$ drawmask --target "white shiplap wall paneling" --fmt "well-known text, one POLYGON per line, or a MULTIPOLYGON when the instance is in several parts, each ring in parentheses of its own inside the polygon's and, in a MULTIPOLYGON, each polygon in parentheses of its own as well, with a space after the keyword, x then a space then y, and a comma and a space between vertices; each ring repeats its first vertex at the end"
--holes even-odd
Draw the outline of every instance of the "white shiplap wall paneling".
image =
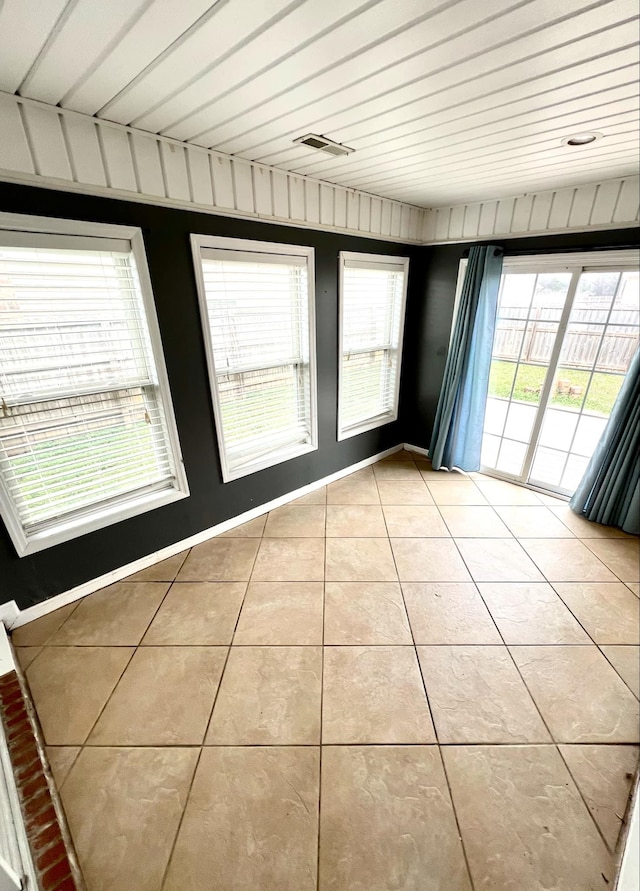
MULTIPOLYGON (((71 142, 69 110, 169 138, 230 156, 231 199, 225 184, 217 195, 213 176, 213 207, 250 215, 283 206, 281 185, 265 191, 256 171, 266 166, 333 184, 334 206, 339 187, 368 196, 371 229, 377 235, 371 195, 417 207, 473 205, 612 181, 638 172, 638 0, 567 0, 563 2, 510 0, 438 2, 419 0, 268 0, 180 0, 5 0, 0 5, 0 90, 58 106, 65 138, 71 142), (321 132, 357 149, 351 156, 334 158, 291 142, 304 132, 321 132), (603 141, 574 152, 561 147, 561 137, 587 129, 602 131, 603 141), (247 196, 245 173, 234 170, 236 162, 258 164, 251 167, 252 196, 247 196)), ((185 163, 188 193, 195 198, 195 177, 189 153, 173 159, 157 145, 165 164, 165 201, 185 201, 185 163)), ((131 171, 125 155, 116 160, 119 138, 96 130, 108 159, 107 188, 130 191, 131 171)), ((68 157, 73 182, 101 186, 102 178, 88 147, 85 158, 68 157)), ((156 170, 147 176, 138 160, 132 133, 128 131, 138 195, 157 195, 156 170)), ((412 239, 416 211, 400 211, 399 228, 389 207, 389 231, 412 239)), ((313 196, 300 223, 327 225, 327 204, 320 193, 318 214, 313 196)), ((569 207, 568 222, 586 219, 589 198, 569 207)), ((527 205, 516 201, 512 223, 521 232, 526 225, 527 205)), ((65 161, 59 154, 46 163, 61 180, 65 161)), ((358 198, 358 225, 366 226, 367 200, 358 198)), ((462 237, 475 229, 475 217, 465 212, 462 237)), ((624 194, 618 213, 624 219, 633 200, 624 194)), ((208 189, 201 174, 199 192, 206 207, 208 189)), ((531 219, 543 216, 543 207, 534 199, 531 219)), ((7 158, 9 137, 0 134, 7 158)), ((287 185, 287 220, 292 218, 287 185)), ((481 210, 478 230, 487 225, 481 210)), ((28 156, 21 173, 30 173, 28 156)), ((562 216, 558 204, 548 212, 562 216)), ((7 168, 17 172, 19 159, 7 168)))
POLYGON ((70 159, 68 154, 60 121, 60 117, 56 109, 39 106, 28 105, 22 109, 23 121, 36 172, 41 176, 64 179, 72 179, 70 159))
POLYGON ((298 176, 223 154, 26 99, 0 93, 0 177, 60 186, 64 184, 85 191, 115 194, 119 197, 141 197, 145 200, 197 207, 204 210, 288 221, 301 225, 346 230, 418 243, 422 237, 423 209, 380 198, 375 199, 376 214, 372 214, 372 196, 303 176, 298 176))
MULTIPOLYGON (((107 185, 104 165, 102 159, 96 126, 92 119, 74 115, 68 115, 61 118, 61 123, 65 134, 68 147, 70 162, 72 163, 74 180, 91 185, 103 186, 107 185)), ((145 172, 149 166, 143 158, 143 162, 138 164, 138 169, 145 172)), ((157 156, 157 149, 154 140, 148 139, 153 148, 157 156)), ((150 194, 155 194, 147 188, 141 185, 144 191, 150 194)), ((155 193, 164 196, 164 190, 155 193)))
POLYGON ((33 161, 21 115, 22 107, 15 101, 14 97, 0 92, 0 166, 13 173, 19 173, 34 174, 35 170, 33 161))
POLYGON ((504 238, 555 232, 638 226, 640 195, 640 177, 632 177, 599 183, 591 183, 576 187, 473 204, 437 208, 427 211, 423 223, 423 243, 431 243, 483 240, 494 236, 504 238))
POLYGON ((428 210, 265 166, 18 97, 0 94, 0 177, 76 188, 80 190, 195 207, 211 211, 290 221, 298 224, 371 234, 407 242, 438 242, 632 225, 638 218, 638 176, 633 176, 487 201, 428 210))

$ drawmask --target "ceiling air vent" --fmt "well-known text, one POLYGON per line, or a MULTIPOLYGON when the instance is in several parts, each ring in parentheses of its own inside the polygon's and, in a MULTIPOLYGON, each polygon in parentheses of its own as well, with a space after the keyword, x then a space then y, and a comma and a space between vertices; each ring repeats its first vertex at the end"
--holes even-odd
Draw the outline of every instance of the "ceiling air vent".
POLYGON ((313 134, 308 134, 294 139, 293 142, 306 145, 312 148, 323 151, 332 155, 346 155, 356 150, 319 135, 313 134))

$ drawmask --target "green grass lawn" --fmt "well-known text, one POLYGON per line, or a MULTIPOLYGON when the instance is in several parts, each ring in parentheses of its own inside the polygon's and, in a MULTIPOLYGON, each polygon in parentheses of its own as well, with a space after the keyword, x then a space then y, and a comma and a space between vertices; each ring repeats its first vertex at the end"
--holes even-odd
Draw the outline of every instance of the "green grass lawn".
MULTIPOLYGON (((21 493, 27 505, 39 498, 44 488, 49 492, 57 510, 63 512, 76 506, 85 492, 87 502, 127 491, 139 484, 142 469, 153 468, 157 460, 149 425, 142 421, 137 424, 119 424, 66 436, 62 435, 32 445, 28 452, 9 457, 12 467, 18 474, 30 474, 22 479, 21 493)), ((40 504, 36 509, 39 517, 48 515, 48 505, 40 504)))
MULTIPOLYGON (((605 415, 609 415, 624 378, 623 375, 595 373, 586 399, 585 410, 605 415)), ((524 402, 538 403, 547 370, 545 366, 523 364, 519 366, 517 378, 512 399, 524 402)), ((570 407, 579 410, 583 401, 589 377, 588 371, 560 368, 556 378, 569 381, 572 386, 579 386, 583 388, 582 394, 578 395, 561 394, 553 391, 549 405, 570 407)), ((492 360, 488 395, 500 398, 509 398, 516 367, 516 362, 492 360)))

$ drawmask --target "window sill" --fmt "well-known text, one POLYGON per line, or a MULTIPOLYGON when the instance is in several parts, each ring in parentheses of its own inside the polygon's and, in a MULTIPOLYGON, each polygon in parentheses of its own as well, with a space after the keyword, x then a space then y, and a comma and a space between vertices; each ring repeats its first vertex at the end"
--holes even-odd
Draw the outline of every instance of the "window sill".
POLYGON ((312 442, 298 445, 282 451, 275 455, 265 456, 262 460, 253 462, 230 470, 223 465, 222 470, 223 482, 227 483, 290 460, 294 458, 317 450, 317 443, 312 442))
POLYGON ((27 535, 22 528, 8 529, 19 557, 23 557, 88 534, 92 532, 188 497, 189 493, 186 483, 184 489, 173 488, 150 493, 112 505, 79 517, 72 518, 60 523, 54 527, 27 535))
POLYGON ((398 416, 396 412, 389 412, 382 415, 376 416, 375 418, 369 419, 351 427, 344 429, 338 429, 337 441, 341 441, 368 431, 388 424, 396 421, 398 416))

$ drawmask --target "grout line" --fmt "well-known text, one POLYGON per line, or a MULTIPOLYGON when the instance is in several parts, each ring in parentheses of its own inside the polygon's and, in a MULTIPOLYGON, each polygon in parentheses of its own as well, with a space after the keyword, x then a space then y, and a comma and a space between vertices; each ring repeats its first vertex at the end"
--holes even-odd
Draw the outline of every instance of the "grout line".
MULTIPOLYGON (((218 697, 221 689, 235 635, 255 564, 260 548, 260 544, 258 544, 248 579, 245 584, 245 589, 241 604, 235 622, 230 642, 227 647, 227 651, 207 722, 204 731, 200 748, 191 782, 185 800, 185 804, 180 817, 160 887, 164 888, 181 829, 189 802, 199 765, 205 745, 205 741, 210 727, 218 697)), ((259 540, 262 541, 262 535, 259 540)))
MULTIPOLYGON (((179 819, 169 853, 165 869, 164 869, 160 885, 160 890, 164 889, 166 881, 177 843, 195 781, 203 751, 203 746, 198 746, 199 749, 194 768, 185 799, 185 804, 179 819)), ((194 746, 183 748, 196 748, 194 746)))
POLYGON ((322 629, 320 703, 320 729, 319 752, 318 795, 318 812, 317 845, 316 855, 317 859, 316 872, 316 889, 320 888, 321 825, 322 785, 322 763, 323 741, 323 732, 324 680, 325 634, 326 588, 326 573, 327 559, 326 536, 328 512, 326 502, 324 507, 325 527, 323 588, 322 601, 322 629))
MULTIPOLYGON (((475 888, 459 821, 453 798, 452 791, 441 750, 438 732, 427 690, 427 686, 418 653, 410 617, 407 607, 395 557, 388 531, 386 517, 383 509, 383 517, 387 531, 389 545, 392 555, 404 608, 413 644, 413 651, 421 681, 439 755, 451 803, 452 812, 455 822, 464 860, 472 891, 475 888)), ((377 487, 378 481, 374 471, 377 487)))

